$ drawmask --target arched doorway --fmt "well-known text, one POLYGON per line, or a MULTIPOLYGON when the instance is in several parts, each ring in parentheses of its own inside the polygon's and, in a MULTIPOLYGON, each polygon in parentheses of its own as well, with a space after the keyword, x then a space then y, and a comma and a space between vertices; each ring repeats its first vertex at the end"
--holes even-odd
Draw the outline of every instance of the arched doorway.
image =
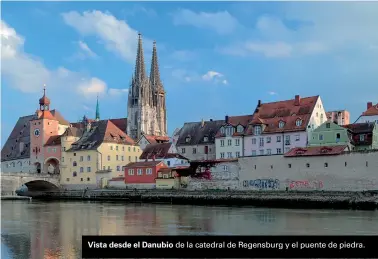
POLYGON ((49 158, 45 161, 44 168, 44 172, 50 174, 55 175, 60 174, 59 161, 57 158, 51 157, 53 158, 49 158))
POLYGON ((41 173, 41 164, 38 162, 37 162, 34 164, 36 172, 39 174, 41 173))

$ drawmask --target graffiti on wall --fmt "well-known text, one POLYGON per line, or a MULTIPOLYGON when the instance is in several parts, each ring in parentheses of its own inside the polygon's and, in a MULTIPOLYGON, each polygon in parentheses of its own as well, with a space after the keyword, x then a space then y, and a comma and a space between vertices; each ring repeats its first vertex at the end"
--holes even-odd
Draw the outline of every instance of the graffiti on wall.
POLYGON ((278 189, 280 185, 280 181, 277 179, 257 179, 253 180, 247 180, 243 181, 243 187, 251 187, 259 189, 278 189))
POLYGON ((323 182, 319 180, 291 180, 293 181, 289 181, 288 185, 289 189, 322 189, 323 187, 323 182))

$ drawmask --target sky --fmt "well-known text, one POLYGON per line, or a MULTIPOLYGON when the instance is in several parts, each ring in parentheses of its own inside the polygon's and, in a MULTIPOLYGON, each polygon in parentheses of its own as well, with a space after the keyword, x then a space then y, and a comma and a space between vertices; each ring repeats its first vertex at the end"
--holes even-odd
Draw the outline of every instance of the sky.
POLYGON ((137 37, 139 31, 143 37, 146 67, 149 74, 152 49, 152 42, 156 39, 161 76, 166 92, 169 135, 185 122, 213 119, 222 119, 226 116, 252 114, 259 100, 266 102, 293 99, 295 95, 306 96, 320 95, 326 110, 348 109, 353 121, 365 110, 367 101, 378 102, 378 2, 154 2, 2 2, 1 35, 1 140, 4 144, 19 117, 33 114, 38 108, 38 99, 43 95, 43 85, 46 84, 47 94, 51 101, 51 109, 59 110, 68 121, 76 122, 85 115, 91 118, 95 116, 96 97, 99 92, 101 119, 127 117, 127 94, 135 64, 137 37))

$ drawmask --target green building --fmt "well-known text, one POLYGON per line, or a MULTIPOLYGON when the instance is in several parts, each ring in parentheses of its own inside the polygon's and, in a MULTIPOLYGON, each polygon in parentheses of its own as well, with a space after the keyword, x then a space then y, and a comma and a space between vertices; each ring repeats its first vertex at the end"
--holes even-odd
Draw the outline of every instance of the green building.
POLYGON ((350 130, 344 127, 340 126, 333 122, 328 121, 318 127, 318 128, 314 129, 308 142, 308 146, 326 146, 347 145, 351 151, 353 146, 351 143, 351 135, 350 130))

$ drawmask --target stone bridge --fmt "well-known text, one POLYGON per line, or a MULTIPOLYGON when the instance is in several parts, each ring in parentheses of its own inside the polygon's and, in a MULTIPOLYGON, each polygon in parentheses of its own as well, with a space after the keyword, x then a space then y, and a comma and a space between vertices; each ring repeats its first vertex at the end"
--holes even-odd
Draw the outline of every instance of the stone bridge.
POLYGON ((33 192, 44 191, 54 191, 59 190, 60 186, 60 181, 59 183, 60 176, 58 175, 41 174, 33 173, 5 173, 1 172, 0 177, 1 175, 1 195, 3 196, 12 195, 16 195, 15 191, 19 189, 20 187, 25 186, 27 187, 29 191, 33 192))

